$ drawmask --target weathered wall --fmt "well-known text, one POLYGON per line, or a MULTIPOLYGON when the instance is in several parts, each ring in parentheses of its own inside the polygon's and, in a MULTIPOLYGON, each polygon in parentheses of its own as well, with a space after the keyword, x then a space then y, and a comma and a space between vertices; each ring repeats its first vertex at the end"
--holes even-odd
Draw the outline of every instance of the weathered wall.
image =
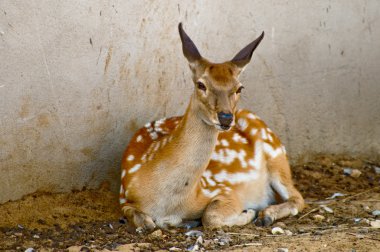
POLYGON ((204 56, 217 61, 227 60, 265 29, 266 37, 255 53, 253 61, 241 78, 246 87, 242 105, 258 113, 283 139, 292 158, 309 153, 345 153, 378 157, 380 150, 380 2, 375 0, 321 1, 304 0, 292 1, 200 1, 105 1, 24 1, 0 0, 0 198, 0 202, 17 199, 23 195, 37 190, 64 191, 85 187, 95 187, 105 180, 111 181, 114 186, 118 184, 118 166, 123 151, 134 131, 147 121, 166 116, 182 114, 191 91, 190 74, 182 54, 177 28, 178 21, 182 22, 204 56))

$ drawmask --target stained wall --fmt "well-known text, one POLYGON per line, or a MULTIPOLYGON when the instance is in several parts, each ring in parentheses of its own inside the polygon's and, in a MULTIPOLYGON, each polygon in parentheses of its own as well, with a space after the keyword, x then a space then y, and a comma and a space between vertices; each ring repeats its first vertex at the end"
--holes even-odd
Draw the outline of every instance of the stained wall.
POLYGON ((151 120, 183 113, 192 90, 189 70, 182 53, 176 24, 181 21, 203 55, 216 62, 230 59, 236 52, 264 31, 266 35, 241 79, 246 86, 241 106, 256 112, 280 135, 292 160, 317 153, 348 154, 379 159, 380 147, 380 2, 375 0, 321 1, 304 0, 290 1, 229 1, 225 0, 203 1, 111 1, 107 0, 91 1, 22 1, 0 0, 0 202, 17 199, 26 194, 40 190, 53 192, 97 187, 106 180, 117 189, 120 159, 123 151, 134 131, 151 120))

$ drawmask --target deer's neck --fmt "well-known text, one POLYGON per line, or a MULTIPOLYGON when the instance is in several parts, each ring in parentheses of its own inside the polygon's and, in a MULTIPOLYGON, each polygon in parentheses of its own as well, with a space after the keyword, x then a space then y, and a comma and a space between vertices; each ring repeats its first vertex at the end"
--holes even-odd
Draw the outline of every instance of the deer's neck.
POLYGON ((198 112, 192 97, 189 105, 183 118, 175 131, 174 130, 173 143, 177 150, 176 157, 174 158, 178 163, 177 171, 182 170, 182 174, 192 174, 193 178, 200 176, 207 166, 213 150, 214 150, 218 134, 217 129, 213 126, 207 125, 201 118, 198 112))

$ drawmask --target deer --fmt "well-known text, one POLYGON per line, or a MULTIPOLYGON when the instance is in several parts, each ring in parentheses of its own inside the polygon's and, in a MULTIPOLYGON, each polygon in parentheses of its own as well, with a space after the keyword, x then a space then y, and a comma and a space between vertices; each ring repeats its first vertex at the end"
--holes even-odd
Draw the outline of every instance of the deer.
POLYGON ((135 133, 124 153, 121 166, 121 183, 119 199, 122 211, 128 222, 138 230, 151 231, 157 227, 161 228, 178 227, 199 220, 205 228, 216 228, 224 226, 241 226, 253 222, 260 226, 269 226, 275 221, 285 217, 297 215, 304 207, 304 199, 294 185, 286 152, 279 138, 256 114, 244 109, 238 109, 237 105, 244 86, 239 80, 239 76, 250 61, 253 53, 264 37, 264 32, 234 56, 232 60, 221 63, 214 63, 202 57, 194 43, 183 29, 181 22, 178 27, 183 53, 190 67, 194 89, 184 115, 149 122, 135 133))

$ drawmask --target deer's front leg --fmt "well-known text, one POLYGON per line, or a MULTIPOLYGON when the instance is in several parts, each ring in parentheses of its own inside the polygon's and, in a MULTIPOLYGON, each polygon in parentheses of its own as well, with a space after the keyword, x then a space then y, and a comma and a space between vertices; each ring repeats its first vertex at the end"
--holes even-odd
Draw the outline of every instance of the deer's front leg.
POLYGON ((122 210, 129 223, 135 227, 137 231, 137 229, 142 229, 142 231, 152 231, 155 229, 156 225, 151 217, 139 210, 132 206, 126 205, 122 206, 122 210))
POLYGON ((255 211, 251 209, 244 211, 241 203, 235 195, 231 192, 227 195, 219 195, 212 200, 206 208, 202 218, 202 224, 206 227, 219 227, 224 226, 245 225, 249 223, 254 219, 255 215, 255 211))
POLYGON ((302 211, 304 207, 304 200, 302 196, 299 192, 294 186, 292 181, 290 168, 285 153, 273 159, 269 160, 267 164, 270 175, 270 182, 271 186, 274 190, 281 198, 284 202, 276 205, 272 205, 266 208, 260 212, 258 217, 255 223, 260 226, 267 226, 271 225, 274 221, 291 215, 295 215, 302 211))

